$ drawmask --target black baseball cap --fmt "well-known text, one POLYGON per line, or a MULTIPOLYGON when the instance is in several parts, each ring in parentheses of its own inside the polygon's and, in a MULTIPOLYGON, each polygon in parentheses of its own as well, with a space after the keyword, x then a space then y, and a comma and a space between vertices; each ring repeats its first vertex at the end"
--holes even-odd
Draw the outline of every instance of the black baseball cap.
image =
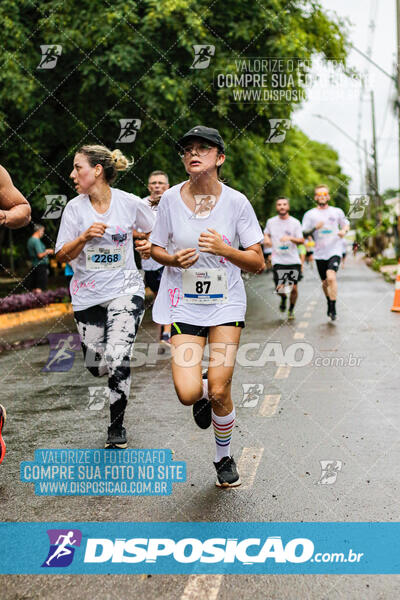
POLYGON ((178 141, 176 145, 178 149, 182 149, 184 145, 188 140, 190 138, 197 137, 205 140, 210 142, 218 147, 223 154, 225 150, 224 142, 220 134, 217 129, 207 127, 201 125, 197 125, 191 129, 182 137, 178 141))

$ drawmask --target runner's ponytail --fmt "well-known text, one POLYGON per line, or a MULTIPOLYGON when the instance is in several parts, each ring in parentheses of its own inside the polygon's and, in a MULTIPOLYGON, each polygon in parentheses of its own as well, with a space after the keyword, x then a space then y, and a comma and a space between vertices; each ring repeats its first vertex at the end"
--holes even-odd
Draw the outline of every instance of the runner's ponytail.
POLYGON ((118 148, 112 151, 105 146, 101 145, 84 145, 77 150, 77 153, 84 154, 86 157, 91 167, 95 167, 97 165, 101 165, 103 169, 105 181, 109 184, 112 184, 115 180, 119 171, 125 171, 133 165, 133 159, 128 159, 118 148))

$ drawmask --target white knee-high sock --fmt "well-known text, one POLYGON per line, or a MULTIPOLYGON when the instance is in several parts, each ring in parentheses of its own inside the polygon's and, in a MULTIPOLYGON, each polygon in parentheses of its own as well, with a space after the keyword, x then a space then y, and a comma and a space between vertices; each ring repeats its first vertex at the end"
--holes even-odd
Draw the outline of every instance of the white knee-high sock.
POLYGON ((235 408, 231 413, 225 416, 218 416, 212 410, 212 419, 216 444, 215 462, 219 462, 224 456, 230 456, 230 447, 233 429, 235 421, 235 408))

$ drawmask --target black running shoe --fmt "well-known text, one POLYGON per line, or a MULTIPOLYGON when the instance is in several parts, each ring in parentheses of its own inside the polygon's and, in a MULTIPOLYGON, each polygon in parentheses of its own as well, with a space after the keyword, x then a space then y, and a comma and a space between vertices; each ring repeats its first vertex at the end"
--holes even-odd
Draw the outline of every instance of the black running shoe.
MULTIPOLYGON (((193 405, 193 416, 196 423, 201 429, 206 429, 210 426, 212 421, 211 404, 210 399, 203 397, 193 405)), ((204 380, 208 378, 208 370, 204 370, 202 374, 202 379, 204 380)))
POLYGON ((330 314, 329 315, 332 321, 335 321, 337 317, 336 310, 333 306, 330 311, 330 314))
POLYGON ((108 437, 104 447, 107 449, 113 449, 117 448, 122 449, 128 448, 127 447, 126 429, 122 426, 116 427, 111 425, 108 429, 108 437))
POLYGON ((210 399, 202 398, 193 404, 193 416, 196 423, 201 429, 206 429, 210 427, 212 420, 212 415, 211 404, 210 399))
POLYGON ((279 308, 281 312, 285 312, 286 310, 286 300, 287 302, 286 296, 282 296, 280 306, 279 304, 279 308))
POLYGON ((233 457, 223 457, 218 463, 213 462, 217 472, 217 477, 216 486, 221 487, 236 487, 242 484, 239 476, 234 458, 233 457))
POLYGON ((0 464, 1 464, 4 458, 5 453, 6 449, 6 446, 2 437, 2 429, 5 423, 6 419, 6 411, 4 407, 0 404, 0 464))

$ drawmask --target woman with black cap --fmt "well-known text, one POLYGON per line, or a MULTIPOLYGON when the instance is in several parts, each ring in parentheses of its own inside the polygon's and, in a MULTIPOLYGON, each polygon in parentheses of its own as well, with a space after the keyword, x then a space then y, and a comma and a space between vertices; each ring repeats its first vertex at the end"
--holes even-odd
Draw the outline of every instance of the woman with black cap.
POLYGON ((158 295, 153 308, 153 319, 159 323, 171 323, 172 371, 176 392, 181 403, 188 406, 193 405, 193 415, 198 426, 206 430, 213 422, 216 444, 215 467, 217 471, 217 485, 221 487, 240 486, 240 480, 230 447, 235 418, 235 411, 231 396, 231 385, 235 359, 246 310, 246 296, 240 270, 256 272, 265 267, 261 246, 263 235, 251 204, 243 194, 225 185, 219 180, 218 173, 225 160, 224 142, 216 129, 196 125, 178 141, 179 152, 189 179, 167 190, 160 200, 156 225, 150 237, 152 258, 165 266, 158 295), (201 363, 208 336, 210 350, 210 360, 208 370, 208 380, 202 380, 201 363), (188 348, 191 362, 185 361, 188 348), (174 254, 166 249, 174 248, 174 254), (240 244, 245 250, 238 250, 240 244))

